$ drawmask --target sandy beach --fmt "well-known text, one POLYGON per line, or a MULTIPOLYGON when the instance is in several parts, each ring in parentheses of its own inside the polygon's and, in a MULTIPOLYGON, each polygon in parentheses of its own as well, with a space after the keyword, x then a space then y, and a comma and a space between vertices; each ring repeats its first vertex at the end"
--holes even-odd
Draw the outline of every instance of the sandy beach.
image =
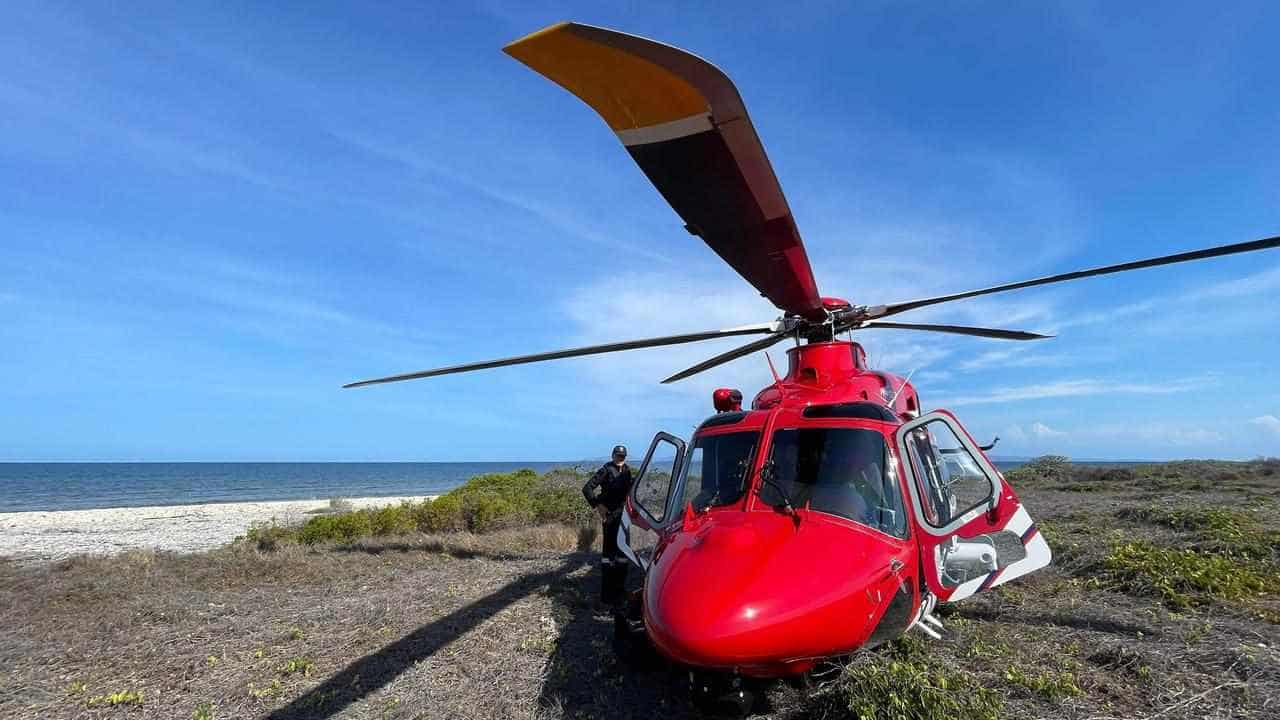
MULTIPOLYGON (((143 548, 183 552, 201 551, 222 545, 241 535, 254 523, 275 520, 282 523, 302 522, 315 511, 329 508, 328 499, 313 500, 221 503, 80 510, 0 513, 0 555, 30 560, 53 560, 77 554, 103 554, 143 548)), ((395 504, 405 500, 422 501, 426 496, 350 498, 353 507, 362 507, 395 504)))

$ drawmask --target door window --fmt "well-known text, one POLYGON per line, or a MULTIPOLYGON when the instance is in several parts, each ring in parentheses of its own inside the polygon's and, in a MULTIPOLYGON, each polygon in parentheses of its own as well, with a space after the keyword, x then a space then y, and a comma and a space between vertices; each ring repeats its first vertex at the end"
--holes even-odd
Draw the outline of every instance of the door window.
POLYGON ((668 503, 676 470, 683 448, 672 436, 661 433, 655 438, 635 483, 633 494, 634 501, 655 525, 662 525, 666 519, 668 503))
POLYGON ((1046 542, 1013 491, 952 414, 942 409, 902 425, 895 432, 895 441, 906 472, 918 522, 922 576, 928 590, 942 602, 957 602, 1048 565, 1053 556, 1046 542))
POLYGON ((680 503, 674 508, 678 511, 690 504, 697 510, 734 504, 741 498, 748 484, 748 478, 760 434, 753 431, 699 437, 687 462, 680 503))
POLYGON ((994 478, 990 477, 947 422, 937 418, 907 432, 904 444, 914 469, 922 513, 926 522, 936 528, 942 528, 974 509, 990 502, 998 490, 994 478))

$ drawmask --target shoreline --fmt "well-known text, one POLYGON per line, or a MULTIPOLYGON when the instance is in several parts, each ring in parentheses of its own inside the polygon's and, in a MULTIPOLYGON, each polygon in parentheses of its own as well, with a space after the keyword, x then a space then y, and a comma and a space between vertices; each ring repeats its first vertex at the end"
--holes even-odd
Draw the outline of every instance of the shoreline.
MULTIPOLYGON (((25 561, 53 561, 80 554, 111 554, 140 549, 180 552, 197 552, 221 546, 244 534, 254 523, 275 521, 283 524, 300 523, 330 506, 327 499, 229 502, 49 511, 0 512, 0 557, 25 561)), ((435 495, 373 496, 344 499, 355 508, 398 504, 404 501, 420 502, 435 495)))

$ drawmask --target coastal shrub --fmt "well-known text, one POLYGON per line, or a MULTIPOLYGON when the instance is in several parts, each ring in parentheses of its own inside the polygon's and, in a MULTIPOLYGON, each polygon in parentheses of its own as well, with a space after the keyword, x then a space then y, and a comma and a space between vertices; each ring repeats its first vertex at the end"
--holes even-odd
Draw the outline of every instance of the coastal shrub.
POLYGON ((579 527, 594 524, 594 513, 584 501, 580 490, 586 479, 582 474, 574 471, 554 471, 543 476, 535 490, 531 507, 536 521, 540 523, 556 522, 579 527))
POLYGON ((267 523, 255 523, 249 528, 241 539, 251 544, 261 551, 270 552, 278 550, 283 544, 297 542, 297 528, 279 525, 273 520, 267 523))
POLYGON ((300 656, 289 659, 279 668, 279 672, 285 675, 300 674, 304 676, 310 676, 314 667, 314 663, 308 658, 300 656))
POLYGON ((1071 478, 1072 466, 1069 457, 1058 455, 1046 455, 1035 458, 1023 465, 1013 469, 1004 474, 1011 484, 1030 484, 1048 482, 1062 482, 1071 478))
POLYGON ((390 505, 369 510, 371 535, 378 536, 403 535, 416 531, 418 527, 413 510, 413 503, 406 501, 398 505, 390 505))
POLYGON ((1256 514, 1247 510, 1208 506, 1192 506, 1179 508, 1151 507, 1127 508, 1116 513, 1120 518, 1144 522, 1173 529, 1192 532, 1200 542, 1200 549, 1233 556, 1258 560, 1275 559, 1280 553, 1280 532, 1263 528, 1256 514))
POLYGON ((531 522, 533 518, 531 507, 533 490, 538 481, 538 474, 528 469, 507 473, 497 473, 478 476, 432 501, 427 514, 428 525, 423 530, 430 532, 453 530, 464 530, 472 532, 484 532, 531 522))
POLYGON ((370 511, 354 511, 350 513, 318 516, 309 519, 298 532, 298 540, 305 544, 313 544, 318 542, 331 541, 347 542, 374 534, 370 511))
POLYGON ((1258 596, 1280 585, 1280 574, 1272 567, 1243 559, 1190 549, 1179 549, 1161 546, 1145 541, 1134 541, 1114 546, 1104 561, 1105 581, 1114 588, 1133 594, 1157 595, 1171 608, 1181 610, 1205 604, 1212 600, 1239 600, 1258 596))
POLYGON ((980 720, 996 720, 1002 716, 1003 700, 997 692, 988 688, 970 672, 945 666, 929 653, 916 650, 913 643, 902 644, 909 637, 905 636, 881 651, 863 654, 849 664, 838 679, 822 691, 806 699, 806 717, 853 717, 862 720, 950 720, 957 718, 980 720))
POLYGON ((562 523, 573 527, 590 523, 591 510, 583 501, 580 489, 585 478, 573 470, 555 470, 540 476, 532 470, 520 470, 512 473, 481 475, 430 502, 420 513, 419 529, 428 532, 458 531, 485 532, 531 524, 562 523))
POLYGON ((1094 493, 1108 491, 1121 491, 1136 486, 1137 475, 1130 468, 1108 467, 1091 467, 1071 466, 1069 474, 1059 476, 1055 489, 1068 492, 1094 493))
POLYGON ((594 521, 593 514, 581 497, 582 474, 572 470, 557 470, 540 476, 532 470, 525 469, 513 472, 481 475, 433 500, 315 515, 300 525, 258 524, 250 528, 243 539, 261 550, 272 551, 287 543, 316 544, 326 542, 351 542, 362 538, 395 536, 421 532, 436 534, 454 532, 486 533, 535 525, 560 524, 576 528, 590 528, 594 521))
POLYGON ((89 708, 102 707, 130 706, 137 707, 141 707, 143 703, 143 695, 140 691, 126 690, 93 697, 88 700, 86 704, 89 708))
POLYGON ((1006 670, 1005 679, 1010 685, 1024 689, 1053 702, 1083 695, 1084 691, 1079 687, 1075 674, 1068 671, 1038 670, 1029 670, 1013 665, 1006 670))

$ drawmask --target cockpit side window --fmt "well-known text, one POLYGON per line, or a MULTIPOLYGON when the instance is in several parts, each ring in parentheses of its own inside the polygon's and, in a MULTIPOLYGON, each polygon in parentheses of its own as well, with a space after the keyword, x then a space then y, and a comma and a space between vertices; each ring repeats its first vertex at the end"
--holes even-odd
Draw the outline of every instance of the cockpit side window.
MULTIPOLYGON (((906 537, 906 521, 898 480, 889 473, 888 448, 881 433, 872 430, 853 428, 796 428, 775 431, 771 444, 770 459, 774 482, 786 490, 792 505, 839 516, 898 537, 906 537)), ((782 505, 782 496, 774 485, 766 482, 760 490, 762 500, 772 505, 782 505)))
POLYGON ((746 490, 748 478, 760 434, 756 431, 700 436, 686 461, 681 500, 676 510, 682 510, 687 503, 699 510, 736 503, 746 490))

